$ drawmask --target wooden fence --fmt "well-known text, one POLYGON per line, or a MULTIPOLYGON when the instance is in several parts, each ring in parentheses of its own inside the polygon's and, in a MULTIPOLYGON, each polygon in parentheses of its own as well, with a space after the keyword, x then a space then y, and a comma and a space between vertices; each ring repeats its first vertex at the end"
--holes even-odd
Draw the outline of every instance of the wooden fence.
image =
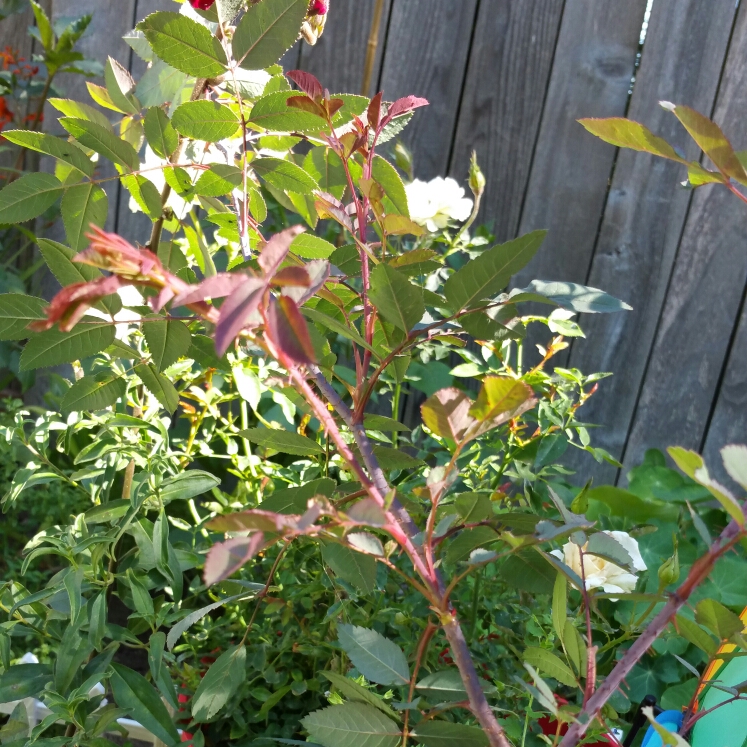
MULTIPOLYGON (((699 154, 672 115, 657 105, 662 99, 688 105, 716 118, 737 148, 747 147, 743 124, 747 110, 747 3, 733 0, 655 0, 647 10, 648 0, 386 0, 372 87, 383 89, 388 99, 412 93, 428 98, 432 106, 418 115, 403 136, 416 155, 416 175, 425 179, 448 173, 464 181, 470 153, 474 148, 489 179, 482 217, 501 241, 540 227, 549 229, 549 238, 533 264, 516 279, 518 286, 533 278, 589 283, 625 300, 635 308, 631 313, 581 319, 588 339, 576 341, 558 363, 586 371, 613 371, 585 410, 585 419, 600 426, 593 437, 626 465, 622 472, 584 457, 575 464, 584 479, 616 480, 650 448, 678 444, 705 452, 715 466, 723 444, 747 441, 747 313, 744 302, 747 277, 747 210, 733 195, 713 186, 690 192, 678 185, 686 177, 681 167, 640 153, 620 152, 585 133, 576 118, 626 115, 643 122, 695 159, 699 154)), ((327 30, 317 47, 299 46, 286 55, 286 66, 310 70, 333 92, 360 92, 367 41, 376 0, 333 0, 327 30)), ((174 5, 168 0, 52 0, 55 16, 94 12, 92 31, 85 43, 87 54, 101 59, 110 54, 139 73, 143 66, 120 38, 146 13, 174 5)), ((130 234, 136 225, 122 198, 115 227, 130 234)), ((85 95, 76 81, 68 93, 85 95)), ((16 42, 3 33, 3 44, 16 42)))

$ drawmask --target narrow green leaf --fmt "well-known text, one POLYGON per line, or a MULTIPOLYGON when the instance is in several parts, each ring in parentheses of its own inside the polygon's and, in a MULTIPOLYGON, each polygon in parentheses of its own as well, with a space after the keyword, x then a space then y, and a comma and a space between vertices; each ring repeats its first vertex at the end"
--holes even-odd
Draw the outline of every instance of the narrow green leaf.
POLYGON ((375 693, 367 689, 349 678, 332 671, 324 671, 320 673, 333 684, 332 685, 348 700, 373 706, 389 717, 396 720, 401 720, 401 716, 391 709, 384 700, 375 693))
POLYGON ((565 624, 567 617, 567 579, 562 573, 558 573, 556 579, 553 592, 552 613, 553 626, 556 633, 561 642, 564 642, 564 636, 565 624))
POLYGON ((50 98, 48 102, 65 116, 89 121, 95 123, 108 130, 113 132, 112 125, 104 114, 93 107, 86 104, 68 99, 54 98, 50 98))
POLYGON ((79 171, 88 176, 93 174, 95 166, 81 149, 76 145, 60 138, 44 133, 20 130, 3 131, 3 137, 8 141, 35 151, 55 158, 74 167, 79 171))
POLYGON ((86 317, 71 331, 66 333, 54 328, 30 338, 21 355, 20 364, 21 371, 27 371, 85 359, 107 348, 115 338, 114 325, 92 321, 90 317, 86 317))
POLYGON ((516 239, 489 249, 475 259, 470 261, 448 279, 444 286, 444 295, 455 311, 475 306, 478 302, 496 295, 507 286, 512 276, 530 262, 546 236, 547 231, 535 231, 516 239))
POLYGON ((534 279, 526 289, 512 291, 510 295, 513 302, 528 300, 544 302, 549 302, 578 313, 609 313, 633 309, 629 305, 598 289, 569 282, 547 282, 534 279))
POLYGON ((405 332, 409 332, 422 318, 425 312, 425 306, 421 289, 414 285, 396 270, 383 263, 375 267, 371 274, 371 283, 369 298, 383 318, 405 332))
POLYGON ((131 712, 134 718, 155 736, 169 746, 174 746, 179 743, 180 737, 166 708, 157 692, 147 681, 143 676, 120 664, 112 664, 113 670, 110 681, 115 700, 118 706, 131 712))
POLYGON ((115 164, 130 170, 137 170, 140 164, 139 157, 132 145, 116 136, 113 132, 96 123, 85 120, 68 117, 61 117, 59 122, 81 145, 95 151, 115 164))
POLYGON ((134 367, 134 372, 140 379, 144 385, 156 398, 169 413, 175 412, 179 405, 179 394, 172 383, 164 376, 156 370, 155 366, 151 364, 139 364, 134 367))
POLYGON ((143 324, 143 332, 155 366, 159 372, 169 367, 188 352, 191 342, 191 334, 188 327, 182 322, 177 320, 161 320, 155 321, 145 320, 143 324))
POLYGON ((401 686, 409 684, 410 672, 406 657, 397 645, 374 630, 345 624, 338 626, 338 637, 340 645, 350 658, 354 665, 369 681, 384 685, 401 686))
POLYGON ((176 500, 188 500, 208 492, 220 485, 220 479, 209 473, 202 470, 189 469, 163 481, 159 489, 159 495, 162 503, 166 505, 176 500))
POLYGON ((296 41, 308 8, 307 0, 263 0, 263 2, 250 5, 237 27, 233 39, 233 56, 243 68, 253 70, 263 70, 275 64, 296 41))
POLYGON ((199 722, 208 721, 218 714, 245 679, 246 673, 246 648, 243 646, 233 647, 224 652, 210 667, 207 673, 200 683, 194 697, 192 704, 192 717, 199 722))
POLYGON ((576 677, 571 670, 559 657, 547 650, 537 647, 528 647, 524 653, 524 660, 546 675, 553 678, 570 687, 577 687, 576 677))
POLYGON ((161 215, 163 211, 163 207, 160 193, 153 183, 144 176, 139 174, 128 174, 120 179, 121 183, 127 190, 143 212, 153 221, 157 220, 161 215))
POLYGON ((112 102, 121 112, 131 115, 138 115, 140 111, 140 103, 134 95, 135 82, 128 70, 110 56, 105 65, 104 73, 106 89, 112 102))
MULTIPOLYGON (((458 669, 454 668, 435 672, 423 678, 416 686, 418 691, 432 700, 438 703, 463 701, 469 699, 464 684, 458 669)), ((490 692, 495 691, 495 687, 484 679, 480 679, 480 683, 484 692, 490 692)))
POLYGON ((695 610, 695 620, 712 632, 721 640, 726 640, 738 633, 742 633, 745 629, 745 625, 739 616, 715 600, 711 599, 704 599, 697 604, 695 610))
POLYGON ((163 11, 149 14, 136 28, 144 33, 155 53, 164 62, 186 74, 200 78, 213 78, 223 74, 227 62, 224 50, 219 42, 206 27, 187 17, 176 12, 163 11))
POLYGON ((0 224, 22 223, 36 218, 54 204, 61 195, 63 190, 62 183, 53 175, 41 172, 24 175, 9 184, 0 191, 0 224))
POLYGON ((284 453, 300 456, 308 456, 324 453, 324 449, 316 442, 307 437, 287 431, 264 428, 254 428, 241 431, 238 435, 260 446, 284 453))
POLYGON ((645 152, 682 163, 686 163, 665 140, 655 135, 645 126, 634 121, 623 118, 608 118, 602 119, 589 118, 578 120, 581 125, 590 132, 605 141, 618 147, 622 147, 645 152))
POLYGON ((270 157, 262 157, 252 161, 251 166, 258 176, 275 188, 299 194, 309 194, 320 188, 317 182, 301 168, 295 164, 281 159, 270 157))
POLYGON ((302 233, 294 239, 290 247, 290 251, 300 257, 311 260, 316 259, 328 259, 337 248, 332 244, 323 239, 312 234, 302 233))
POLYGON ((83 411, 95 411, 104 409, 113 405, 126 394, 127 385, 125 380, 106 371, 102 371, 92 376, 86 376, 77 381, 73 385, 65 394, 62 400, 61 406, 63 413, 83 411))
POLYGON ((387 160, 380 156, 376 156, 373 163, 373 169, 372 174, 373 178, 384 190, 387 197, 389 198, 399 214, 409 218, 410 216, 408 200, 403 181, 396 169, 387 160))
POLYGON ((10 668, 0 675, 0 703, 6 703, 37 696, 52 679, 52 672, 49 665, 41 664, 18 664, 10 668))
POLYGON ((90 182, 85 182, 70 187, 66 190, 61 203, 61 209, 66 235, 71 248, 77 252, 83 249, 89 242, 85 235, 91 231, 91 225, 104 227, 108 213, 108 197, 105 191, 99 186, 90 182))
POLYGON ((330 707, 311 713, 300 722, 309 734, 310 740, 326 747, 397 747, 401 741, 401 730, 394 721, 387 717, 379 710, 367 704, 353 702, 330 707))
POLYGON ((712 637, 695 622, 678 614, 675 619, 675 626, 680 635, 688 641, 706 653, 711 658, 716 652, 718 645, 712 637))
POLYGON ((214 101, 203 100, 186 102, 180 105, 173 114, 172 123, 175 130, 185 137, 210 142, 217 142, 229 138, 236 133, 240 123, 238 118, 230 108, 214 101))
POLYGON ((36 297, 13 293, 0 294, 0 340, 19 340, 26 339, 33 334, 27 328, 29 324, 45 318, 44 310, 47 304, 46 300, 36 297))
POLYGON ((354 342, 359 346, 375 354, 377 358, 379 357, 373 347, 367 344, 360 334, 353 328, 347 326, 335 318, 314 309, 303 307, 302 312, 305 316, 324 328, 333 331, 354 342))

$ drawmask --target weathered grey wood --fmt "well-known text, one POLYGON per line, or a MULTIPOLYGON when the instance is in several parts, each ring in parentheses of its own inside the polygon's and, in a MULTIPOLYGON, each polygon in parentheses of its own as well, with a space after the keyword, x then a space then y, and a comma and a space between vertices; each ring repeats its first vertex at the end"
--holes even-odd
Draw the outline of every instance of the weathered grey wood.
MULTIPOLYGON (((621 150, 618 158, 588 282, 632 304, 633 311, 619 314, 586 316, 581 320, 588 339, 575 341, 569 364, 584 371, 612 371, 615 376, 600 383, 600 392, 583 408, 583 419, 602 426, 593 433, 594 441, 618 458, 622 457, 645 368, 661 312, 692 193, 678 187, 685 175, 681 167, 650 155, 621 150)), ((695 159, 700 151, 673 116, 658 105, 659 100, 682 102, 708 114, 712 110, 735 12, 732 0, 718 0, 705 6, 700 0, 659 0, 654 6, 628 116, 644 123, 695 159)), ((617 469, 607 464, 598 465, 585 454, 573 464, 584 473, 600 481, 615 480, 617 469)), ((664 446, 674 435, 665 434, 664 446)))
POLYGON ((466 176, 470 154, 475 149, 487 178, 487 187, 480 219, 492 223, 498 240, 513 238, 516 234, 540 124, 564 3, 557 0, 524 0, 520 3, 501 0, 482 0, 479 9, 450 169, 453 175, 461 179, 466 176))
MULTIPOLYGON (((324 87, 335 93, 361 93, 367 46, 376 0, 338 0, 333 4, 323 35, 314 47, 303 42, 300 46, 300 68, 317 76, 324 87)), ((386 0, 379 36, 379 40, 369 96, 374 93, 379 77, 392 0, 386 0)))
POLYGON ((576 121, 582 117, 624 116, 637 56, 646 0, 631 0, 625 3, 600 3, 595 0, 567 0, 564 12, 539 136, 533 162, 519 233, 545 228, 550 231, 545 243, 532 262, 513 279, 516 287, 523 287, 534 278, 585 282, 606 196, 607 187, 616 149, 591 136, 576 121))
MULTIPOLYGON (((413 120, 404 132, 402 139, 415 153, 415 174, 423 180, 446 174, 456 119, 473 28, 476 0, 394 0, 383 68, 381 86, 388 101, 411 94, 427 98, 431 104, 427 109, 418 111, 413 120)), ((466 161, 460 171, 466 172, 466 161)))
MULTIPOLYGON (((724 189, 709 187, 696 192, 693 198, 678 256, 624 456, 625 467, 636 464, 646 448, 674 443, 690 448, 700 448, 733 328, 739 311, 747 274, 747 254, 744 243, 747 227, 747 212, 740 201, 724 189)), ((730 47, 714 118, 736 142, 744 138, 743 123, 747 97, 747 8, 742 4, 730 47)))

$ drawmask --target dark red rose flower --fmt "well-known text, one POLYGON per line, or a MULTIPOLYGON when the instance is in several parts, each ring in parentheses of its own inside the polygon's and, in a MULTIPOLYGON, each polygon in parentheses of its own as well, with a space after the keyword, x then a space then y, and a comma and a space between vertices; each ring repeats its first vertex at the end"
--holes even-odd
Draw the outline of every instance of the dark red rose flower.
POLYGON ((211 8, 215 1, 216 0, 190 0, 192 7, 199 10, 207 10, 211 8))

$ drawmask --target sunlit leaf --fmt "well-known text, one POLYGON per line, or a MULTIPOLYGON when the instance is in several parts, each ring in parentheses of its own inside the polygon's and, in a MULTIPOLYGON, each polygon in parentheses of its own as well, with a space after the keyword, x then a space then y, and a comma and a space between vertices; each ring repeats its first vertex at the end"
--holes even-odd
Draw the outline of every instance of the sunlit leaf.
POLYGON ((338 626, 338 636, 340 644, 358 670, 370 681, 378 684, 400 686, 409 684, 410 673, 406 658, 399 646, 376 631, 371 629, 346 624, 338 626))

